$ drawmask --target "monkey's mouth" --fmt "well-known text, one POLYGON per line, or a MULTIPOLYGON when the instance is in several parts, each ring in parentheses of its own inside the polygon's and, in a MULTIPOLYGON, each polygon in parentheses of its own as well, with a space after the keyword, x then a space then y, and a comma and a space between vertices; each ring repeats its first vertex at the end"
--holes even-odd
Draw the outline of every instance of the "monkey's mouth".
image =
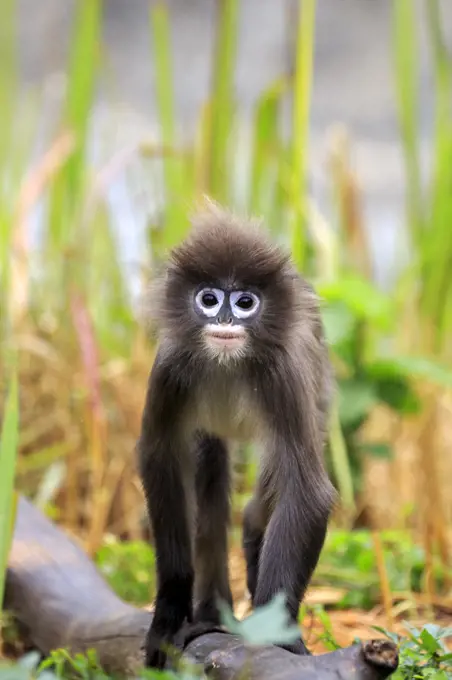
POLYGON ((205 337, 207 342, 218 349, 231 350, 242 348, 246 340, 246 333, 243 327, 238 326, 234 327, 228 326, 222 327, 212 324, 208 324, 205 328, 205 337))

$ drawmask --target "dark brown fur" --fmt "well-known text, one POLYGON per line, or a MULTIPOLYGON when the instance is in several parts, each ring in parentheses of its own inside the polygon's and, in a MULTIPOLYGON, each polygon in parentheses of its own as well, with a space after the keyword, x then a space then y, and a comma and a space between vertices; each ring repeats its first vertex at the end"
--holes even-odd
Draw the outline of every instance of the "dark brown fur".
MULTIPOLYGON (((146 643, 147 665, 163 666, 166 655, 158 650, 162 642, 172 642, 185 619, 218 621, 216 602, 219 597, 231 603, 227 565, 227 528, 229 520, 229 440, 251 438, 264 447, 257 489, 245 512, 243 545, 247 562, 247 579, 254 606, 266 604, 278 591, 285 590, 290 615, 296 619, 299 605, 323 545, 334 492, 323 466, 323 452, 332 382, 317 298, 310 286, 299 276, 286 253, 272 243, 257 223, 240 220, 212 205, 206 212, 194 217, 194 228, 186 241, 172 252, 166 271, 153 290, 153 310, 161 338, 158 353, 151 373, 139 444, 141 474, 156 543, 158 586, 155 615, 146 643), (264 298, 260 315, 247 329, 249 337, 245 355, 222 364, 207 356, 191 302, 194 288, 200 284, 258 289, 264 298), (193 587, 197 607, 192 613, 193 587)), ((307 652, 301 640, 291 650, 307 652)))

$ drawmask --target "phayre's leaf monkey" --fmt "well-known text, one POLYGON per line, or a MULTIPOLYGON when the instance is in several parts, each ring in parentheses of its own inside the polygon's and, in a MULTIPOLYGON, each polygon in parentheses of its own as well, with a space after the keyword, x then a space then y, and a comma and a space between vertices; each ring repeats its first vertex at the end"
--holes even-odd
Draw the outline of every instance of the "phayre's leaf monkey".
MULTIPOLYGON (((322 549, 335 493, 324 468, 323 453, 333 381, 317 296, 291 263, 289 255, 271 242, 256 220, 240 220, 213 203, 193 219, 193 228, 185 241, 173 250, 162 277, 153 287, 154 312, 159 332, 159 346, 149 380, 138 447, 140 471, 156 547, 158 587, 154 617, 146 640, 146 665, 163 668, 167 657, 161 646, 172 643, 185 622, 209 621, 218 624, 218 597, 232 604, 228 574, 227 541, 230 487, 228 449, 230 441, 254 440, 263 450, 256 490, 244 513, 243 545, 247 564, 247 582, 254 608, 269 602, 277 592, 285 591, 289 614, 296 620, 301 601, 322 549)), ((295 653, 308 653, 301 638, 294 644, 284 646, 295 653)))

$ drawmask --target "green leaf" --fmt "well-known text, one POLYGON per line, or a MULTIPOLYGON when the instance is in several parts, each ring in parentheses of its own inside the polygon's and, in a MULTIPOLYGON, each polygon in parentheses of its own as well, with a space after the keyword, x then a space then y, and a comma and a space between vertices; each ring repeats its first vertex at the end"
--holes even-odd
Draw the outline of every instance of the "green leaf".
POLYGON ((376 326, 381 329, 387 330, 391 327, 394 316, 394 303, 388 296, 379 291, 368 281, 356 275, 347 275, 342 278, 335 281, 319 283, 317 287, 319 294, 329 302, 336 302, 341 301, 348 306, 351 311, 360 319, 370 321, 376 326))
POLYGON ((256 609, 252 614, 242 621, 238 621, 233 615, 228 605, 223 602, 220 606, 220 612, 223 625, 232 633, 239 634, 249 645, 279 644, 283 643, 289 644, 295 641, 300 635, 300 631, 297 625, 291 623, 286 606, 286 596, 282 593, 278 593, 270 603, 256 609))
POLYGON ((25 668, 20 667, 18 664, 14 664, 1 662, 0 665, 0 680, 31 680, 30 672, 25 668))
POLYGON ((451 676, 450 673, 446 673, 446 671, 442 670, 427 669, 426 673, 431 671, 432 672, 428 676, 424 676, 426 677, 430 680, 450 680, 451 676))
POLYGON ((398 634, 391 632, 380 626, 375 626, 375 625, 371 627, 376 631, 392 640, 393 642, 397 643, 399 642, 399 638, 398 634))
POLYGON ((351 425, 363 417, 367 417, 372 408, 378 403, 378 397, 373 385, 362 381, 352 379, 350 380, 339 381, 339 414, 341 423, 344 427, 351 425))
POLYGON ((222 625, 226 627, 232 634, 240 634, 240 621, 235 617, 231 608, 227 603, 221 600, 218 604, 219 612, 220 610, 221 621, 222 625))
POLYGON ((379 379, 376 383, 376 391, 379 399, 396 411, 403 414, 414 414, 419 412, 421 407, 421 402, 406 379, 394 377, 386 379, 379 379))
POLYGON ((346 340, 352 335, 354 328, 355 320, 353 315, 349 308, 342 302, 334 302, 326 305, 322 308, 322 316, 327 342, 331 345, 336 345, 346 340))
POLYGON ((31 651, 25 655, 21 658, 20 658, 18 662, 21 667, 25 668, 30 671, 35 671, 39 665, 40 657, 40 653, 36 651, 31 651))
POLYGON ((406 375, 411 375, 412 377, 423 378, 431 382, 448 388, 452 388, 452 371, 448 368, 440 363, 424 357, 404 357, 400 356, 393 359, 396 365, 400 370, 404 370, 406 375))
POLYGON ((428 631, 425 626, 420 635, 420 638, 422 642, 424 649, 433 655, 438 651, 441 650, 441 646, 436 638, 428 631))
POLYGON ((155 555, 153 550, 147 542, 141 541, 135 541, 123 542, 116 539, 108 539, 97 552, 95 558, 96 564, 110 585, 121 598, 139 605, 145 604, 152 598, 155 588, 154 578, 155 568, 155 555))

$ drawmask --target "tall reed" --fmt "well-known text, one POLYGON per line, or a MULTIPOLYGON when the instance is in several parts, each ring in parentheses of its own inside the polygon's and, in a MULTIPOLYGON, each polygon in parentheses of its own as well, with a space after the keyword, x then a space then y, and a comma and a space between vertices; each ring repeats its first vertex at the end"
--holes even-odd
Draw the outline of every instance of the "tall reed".
POLYGON ((16 99, 16 65, 15 52, 17 36, 16 32, 15 13, 16 5, 15 0, 6 0, 2 5, 2 15, 0 25, 0 333, 6 331, 8 323, 7 311, 9 307, 10 273, 11 218, 12 206, 10 186, 11 179, 10 164, 13 151, 12 146, 14 122, 14 106, 16 99))
MULTIPOLYGON (((49 147, 24 181, 10 181, 11 167, 18 167, 15 128, 16 98, 14 0, 4 0, 0 25, 0 196, 0 308, 2 341, 12 326, 4 296, 9 296, 14 225, 28 221, 12 219, 30 180, 37 199, 44 199, 42 243, 30 256, 33 264, 39 260, 39 277, 29 271, 30 309, 15 336, 26 368, 23 389, 33 391, 33 402, 52 412, 51 419, 35 413, 24 421, 20 435, 20 472, 39 463, 41 472, 58 455, 67 462, 65 487, 58 500, 70 522, 82 524, 93 547, 114 514, 113 506, 131 508, 131 497, 138 503, 132 472, 122 467, 123 457, 133 450, 146 376, 152 357, 152 346, 141 342, 141 330, 129 303, 128 284, 104 194, 95 192, 100 172, 90 164, 91 120, 102 52, 102 0, 81 0, 76 6, 61 119, 49 147), (97 520, 86 520, 95 506, 97 520)), ((452 138, 450 112, 450 66, 441 35, 438 2, 425 3, 433 57, 435 104, 433 170, 430 185, 422 186, 417 122, 418 100, 418 39, 412 0, 399 0, 393 4, 396 91, 407 183, 407 223, 413 256, 391 304, 373 288, 371 266, 357 267, 363 251, 363 219, 355 210, 359 199, 345 167, 338 168, 334 181, 341 202, 338 239, 309 196, 309 130, 314 61, 316 0, 298 1, 293 73, 283 73, 261 93, 253 111, 249 171, 243 172, 246 209, 263 217, 277 240, 289 243, 298 268, 309 275, 328 305, 339 301, 351 308, 367 331, 360 336, 360 354, 366 367, 377 363, 383 342, 401 338, 396 329, 398 318, 410 305, 409 334, 408 350, 416 357, 399 361, 405 375, 450 385, 448 373, 430 360, 440 357, 450 366, 451 280, 448 271, 452 251, 450 186, 452 138), (289 139, 282 139, 281 108, 287 95, 292 96, 292 121, 289 139)), ((160 257, 183 237, 188 227, 187 213, 204 191, 232 206, 237 203, 238 120, 234 84, 241 3, 237 0, 217 0, 215 47, 211 59, 211 89, 200 113, 195 139, 181 146, 174 92, 172 18, 168 3, 156 0, 150 8, 150 31, 160 138, 153 152, 163 178, 163 211, 142 252, 160 257)), ((344 505, 354 511, 353 484, 349 456, 338 411, 334 415, 331 442, 334 472, 344 505)), ((150 173, 143 178, 155 198, 160 199, 160 185, 150 173)), ((343 360, 333 340, 332 356, 341 368, 343 360)))
POLYGON ((306 184, 307 172, 308 134, 310 119, 310 108, 313 72, 313 59, 314 45, 316 0, 304 0, 299 6, 298 32, 296 44, 296 58, 295 75, 293 91, 293 131, 291 155, 291 167, 292 171, 290 189, 290 196, 292 243, 292 253, 295 261, 301 270, 305 265, 307 213, 306 200, 307 188, 306 184))
POLYGON ((75 5, 74 23, 69 64, 67 71, 65 92, 60 123, 60 131, 67 131, 73 136, 75 143, 72 152, 59 172, 55 177, 49 192, 49 213, 45 225, 44 248, 45 258, 53 262, 52 270, 49 272, 50 284, 46 292, 60 309, 65 305, 70 286, 75 283, 82 287, 85 280, 83 272, 88 243, 81 235, 81 214, 88 167, 87 154, 89 125, 98 70, 102 8, 102 0, 82 0, 75 5))
MULTIPOLYGON (((393 3, 395 61, 397 74, 396 89, 403 144, 407 183, 407 223, 411 239, 412 264, 401 283, 400 307, 410 326, 404 328, 404 343, 410 353, 450 361, 451 355, 448 338, 451 326, 452 280, 450 274, 452 251, 452 204, 451 200, 452 168, 450 161, 452 150, 452 63, 445 49, 440 6, 436 0, 423 3, 423 19, 427 25, 434 83, 434 109, 431 177, 427 186, 421 184, 418 117, 419 95, 418 37, 415 30, 416 20, 416 6, 408 0, 393 3)), ((423 504, 421 511, 425 548, 428 556, 437 545, 446 565, 449 561, 449 549, 445 526, 445 506, 440 479, 441 448, 437 439, 441 392, 433 386, 434 372, 419 384, 424 409, 419 426, 419 465, 423 504)))
POLYGON ((7 399, 5 404, 2 428, 0 438, 0 603, 3 603, 6 569, 14 522, 16 497, 14 491, 15 472, 19 430, 19 413, 17 376, 14 374, 10 379, 7 399))

